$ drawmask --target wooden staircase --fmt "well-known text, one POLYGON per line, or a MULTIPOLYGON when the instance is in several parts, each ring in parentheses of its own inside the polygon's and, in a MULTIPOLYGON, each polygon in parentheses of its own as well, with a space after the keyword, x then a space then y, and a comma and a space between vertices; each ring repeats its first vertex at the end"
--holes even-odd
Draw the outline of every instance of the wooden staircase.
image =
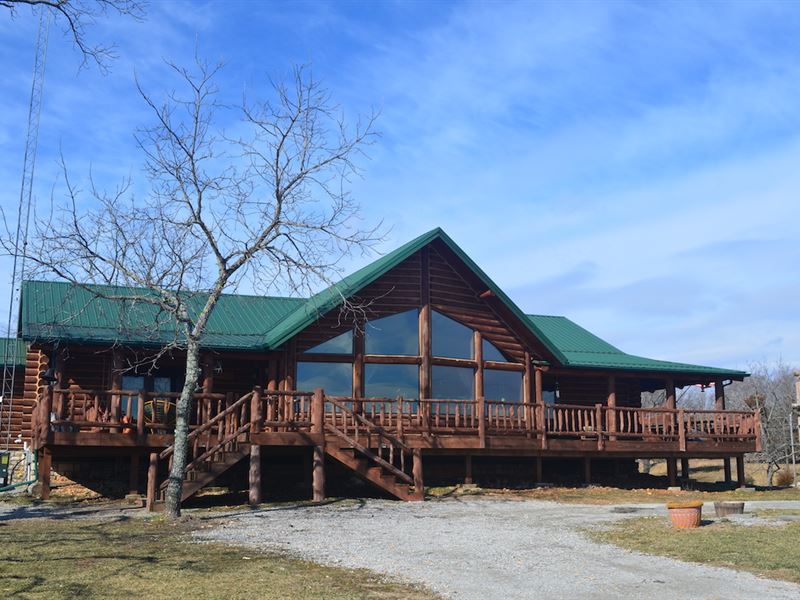
POLYGON ((417 501, 425 499, 420 476, 416 478, 406 472, 406 457, 413 454, 412 450, 396 437, 388 433, 382 428, 354 411, 344 403, 329 398, 325 400, 332 406, 331 418, 325 424, 326 441, 325 453, 350 470, 360 478, 395 498, 407 501, 417 501))
MULTIPOLYGON (((250 392, 229 405, 212 418, 190 432, 188 437, 190 453, 190 460, 185 469, 182 489, 181 502, 186 500, 211 483, 250 454, 249 433, 251 425, 248 413, 248 404, 254 392, 250 392)), ((153 509, 158 511, 164 502, 169 479, 165 479, 159 486, 153 509)), ((174 444, 161 452, 158 458, 162 460, 168 460, 171 469, 174 444)))

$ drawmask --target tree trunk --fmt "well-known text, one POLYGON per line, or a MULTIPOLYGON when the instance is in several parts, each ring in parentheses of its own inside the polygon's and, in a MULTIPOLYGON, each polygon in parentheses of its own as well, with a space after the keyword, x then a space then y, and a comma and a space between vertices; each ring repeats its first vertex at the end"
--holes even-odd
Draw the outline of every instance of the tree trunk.
POLYGON ((768 487, 773 487, 773 483, 774 475, 775 471, 773 463, 770 461, 767 466, 767 483, 768 487))
POLYGON ((181 509, 181 499, 185 468, 187 463, 189 426, 193 396, 197 387, 197 382, 200 375, 199 347, 196 341, 190 339, 187 345, 186 356, 185 380, 176 408, 176 420, 174 434, 174 448, 172 465, 169 475, 166 493, 166 504, 165 513, 170 518, 179 518, 181 509))

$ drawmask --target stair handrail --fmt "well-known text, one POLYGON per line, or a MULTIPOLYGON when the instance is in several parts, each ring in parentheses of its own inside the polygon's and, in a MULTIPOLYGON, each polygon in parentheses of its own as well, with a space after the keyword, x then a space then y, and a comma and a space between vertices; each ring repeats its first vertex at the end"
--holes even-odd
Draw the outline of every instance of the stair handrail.
MULTIPOLYGON (((187 438, 188 442, 190 442, 203 433, 211 428, 215 424, 233 412, 252 397, 254 391, 250 391, 228 407, 195 429, 190 432, 187 438)), ((159 459, 162 460, 170 456, 174 451, 174 443, 159 453, 159 459)))
POLYGON ((414 482, 413 478, 381 457, 362 445, 330 423, 325 423, 325 429, 339 437, 345 441, 374 462, 378 464, 390 472, 396 477, 404 481, 412 486, 414 482))
POLYGON ((413 450, 399 439, 389 433, 382 427, 376 424, 357 413, 345 405, 334 399, 326 396, 324 400, 339 408, 354 418, 358 422, 370 429, 374 430, 379 436, 389 441, 394 446, 409 453, 413 450))

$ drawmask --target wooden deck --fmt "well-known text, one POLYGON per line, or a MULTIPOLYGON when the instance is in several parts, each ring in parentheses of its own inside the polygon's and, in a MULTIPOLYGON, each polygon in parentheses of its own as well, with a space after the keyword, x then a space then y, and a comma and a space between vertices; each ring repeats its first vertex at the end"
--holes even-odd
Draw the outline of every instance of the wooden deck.
MULTIPOLYGON (((760 448, 760 424, 757 412, 650 408, 515 403, 485 400, 350 398, 324 396, 324 392, 266 391, 257 388, 244 394, 196 394, 190 436, 190 460, 184 492, 186 498, 247 455, 255 466, 261 446, 311 446, 314 450, 314 496, 324 497, 324 457, 332 458, 396 498, 421 499, 423 453, 592 458, 613 457, 648 458, 737 457, 760 448)), ((45 394, 34 415, 34 442, 44 459, 64 448, 127 448, 150 452, 148 495, 152 504, 158 498, 158 473, 171 461, 172 441, 168 411, 160 421, 148 401, 156 400, 166 404, 178 395, 119 390, 53 389, 45 394)), ((251 468, 251 501, 260 501, 260 473, 251 468)))

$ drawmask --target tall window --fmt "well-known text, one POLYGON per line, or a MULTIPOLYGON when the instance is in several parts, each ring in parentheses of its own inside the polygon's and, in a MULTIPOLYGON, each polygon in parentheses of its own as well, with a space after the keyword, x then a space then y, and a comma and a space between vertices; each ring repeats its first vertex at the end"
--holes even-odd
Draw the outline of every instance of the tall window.
POLYGON ((337 354, 352 354, 353 350, 353 330, 349 330, 309 349, 304 352, 310 354, 314 353, 337 354))
POLYGON ((431 339, 433 356, 439 357, 463 359, 474 359, 473 344, 473 331, 464 325, 436 311, 433 310, 431 339))
POLYGON ((367 322, 365 329, 365 353, 371 355, 386 355, 415 356, 419 355, 418 314, 418 310, 414 309, 367 322))
POLYGON ((474 389, 474 370, 470 368, 455 367, 436 365, 432 366, 432 394, 434 398, 460 400, 466 400, 475 398, 474 389))
POLYGON ((499 400, 509 402, 521 402, 523 398, 522 394, 523 388, 523 378, 521 372, 486 369, 484 372, 484 397, 488 400, 499 400))
POLYGON ((416 399, 419 395, 419 366, 412 364, 365 364, 365 397, 395 398, 401 396, 405 399, 416 399))
POLYGON ((327 395, 351 397, 353 392, 352 386, 353 374, 351 362, 297 362, 297 389, 303 391, 312 391, 321 387, 327 395))
POLYGON ((498 362, 507 362, 506 358, 500 351, 497 347, 490 342, 484 338, 482 341, 482 356, 483 360, 493 361, 498 362))

